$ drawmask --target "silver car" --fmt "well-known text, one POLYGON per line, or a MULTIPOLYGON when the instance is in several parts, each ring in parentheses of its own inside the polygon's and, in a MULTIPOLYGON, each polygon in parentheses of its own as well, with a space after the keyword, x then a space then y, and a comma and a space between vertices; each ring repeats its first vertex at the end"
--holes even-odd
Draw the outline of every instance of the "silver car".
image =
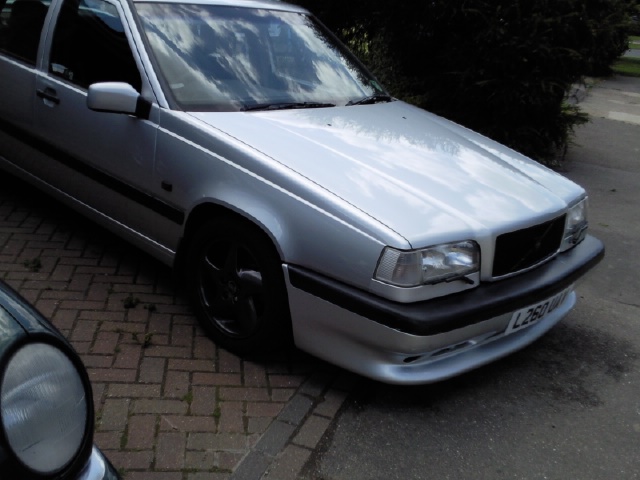
POLYGON ((587 234, 587 198, 584 190, 560 175, 476 133, 393 98, 307 10, 280 2, 239 0, 0 0, 0 166, 39 187, 177 269, 203 327, 220 346, 245 355, 293 343, 299 348, 348 369, 385 382, 410 384, 433 382, 464 372, 520 349, 542 335, 570 311, 576 301, 574 283, 603 257, 603 244, 587 234))

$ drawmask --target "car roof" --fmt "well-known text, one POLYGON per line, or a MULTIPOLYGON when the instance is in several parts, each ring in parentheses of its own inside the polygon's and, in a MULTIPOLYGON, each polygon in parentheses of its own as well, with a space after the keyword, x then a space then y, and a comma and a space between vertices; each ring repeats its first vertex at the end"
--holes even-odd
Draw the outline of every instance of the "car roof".
POLYGON ((167 3, 188 4, 211 5, 228 6, 261 9, 265 9, 306 13, 309 11, 301 7, 277 0, 133 0, 134 3, 167 3))

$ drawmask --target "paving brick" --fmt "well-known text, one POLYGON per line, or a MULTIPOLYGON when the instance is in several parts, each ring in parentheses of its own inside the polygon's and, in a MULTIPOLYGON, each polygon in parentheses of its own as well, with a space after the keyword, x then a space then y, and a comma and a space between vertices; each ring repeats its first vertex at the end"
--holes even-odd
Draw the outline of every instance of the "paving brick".
POLYGON ((119 334, 115 332, 98 332, 96 336, 92 350, 92 353, 97 354, 114 354, 116 351, 116 347, 118 346, 119 334))
POLYGON ((247 439, 244 434, 236 433, 203 433, 197 432, 188 434, 187 449, 190 450, 205 450, 228 451, 244 451, 247 445, 247 439))
POLYGON ((299 425, 308 414, 313 406, 313 401, 307 397, 297 393, 285 406, 278 416, 278 420, 280 420, 295 425, 299 425))
POLYGON ((208 360, 182 359, 171 359, 169 362, 169 370, 173 370, 191 372, 215 372, 215 365, 212 361, 208 360))
POLYGON ((246 361, 243 364, 243 369, 244 385, 251 387, 267 387, 269 384, 267 380, 267 376, 265 367, 261 365, 246 361))
POLYGON ((186 432, 216 432, 217 428, 215 418, 208 416, 186 416, 166 415, 161 418, 160 429, 162 431, 170 430, 186 432))
POLYGON ((265 432, 273 420, 273 418, 269 417, 253 417, 247 419, 247 433, 254 434, 261 434, 265 432))
POLYGON ((163 392, 164 398, 184 398, 189 393, 190 383, 190 376, 188 372, 174 371, 169 370, 166 374, 163 392))
POLYGON ((103 382, 118 382, 129 383, 135 381, 137 371, 133 369, 115 369, 111 368, 109 369, 89 368, 88 370, 89 376, 92 381, 103 382))
POLYGON ((181 358, 185 359, 190 357, 190 352, 188 348, 182 347, 173 347, 158 345, 155 344, 157 338, 154 336, 151 341, 151 345, 145 350, 145 355, 150 356, 162 357, 169 358, 181 358))
POLYGON ((105 307, 103 302, 90 301, 82 300, 62 300, 60 303, 60 308, 65 309, 88 310, 99 310, 105 307))
MULTIPOLYGON (((88 290, 86 296, 88 300, 105 302, 109 296, 110 292, 110 288, 109 285, 102 283, 92 283, 88 286, 88 290)), ((92 276, 87 276, 87 282, 94 277, 92 276)), ((69 288, 72 288, 75 284, 70 284, 69 288)), ((77 278, 74 277, 74 283, 77 278)), ((87 285, 85 284, 84 288, 87 288, 87 285)), ((77 286, 80 287, 80 285, 77 286)))
POLYGON ((278 375, 280 374, 273 375, 273 374, 269 376, 269 383, 272 388, 281 388, 285 387, 290 388, 296 388, 300 386, 304 381, 306 377, 302 375, 278 375))
POLYGON ((54 325, 58 328, 66 330, 71 329, 74 325, 76 321, 79 313, 75 310, 57 310, 53 316, 52 315, 50 319, 54 325))
POLYGON ((217 468, 231 471, 235 469, 235 468, 245 455, 244 453, 232 452, 225 452, 223 451, 216 454, 217 460, 216 464, 217 468))
POLYGON ((272 457, 276 455, 285 447, 296 428, 296 427, 288 423, 277 420, 272 423, 264 434, 260 439, 255 447, 256 451, 264 453, 272 457))
POLYGON ((99 323, 96 321, 87 321, 80 324, 75 328, 71 337, 71 342, 88 341, 92 342, 95 336, 98 329, 99 323))
POLYGON ((330 390, 325 394, 323 399, 318 403, 314 411, 314 414, 321 415, 332 418, 335 416, 343 404, 347 396, 346 392, 335 390, 330 390))
POLYGON ((285 402, 289 400, 293 397, 296 392, 296 390, 292 388, 286 388, 284 389, 281 388, 277 389, 271 389, 271 400, 275 402, 285 402))
POLYGON ((237 480, 260 479, 269 466, 270 462, 270 458, 262 452, 257 452, 253 451, 242 462, 238 468, 234 471, 230 478, 232 480, 237 480))
POLYGON ((219 391, 220 398, 226 401, 228 400, 232 401, 236 400, 259 401, 269 400, 269 393, 267 389, 261 388, 252 388, 240 387, 236 388, 232 387, 221 387, 219 391))
POLYGON ((311 451, 293 445, 289 445, 273 464, 269 468, 263 477, 263 479, 275 480, 295 480, 299 478, 300 472, 304 466, 310 455, 311 451))
POLYGON ((183 480, 183 476, 182 472, 127 472, 123 480, 183 480))
POLYGON ((125 317, 124 312, 108 312, 104 310, 94 311, 82 310, 84 311, 79 312, 78 317, 81 320, 93 320, 103 322, 123 322, 125 317))
POLYGON ((241 373, 242 370, 241 365, 241 360, 236 356, 222 349, 218 349, 218 372, 225 373, 241 373))
POLYGON ((182 470, 185 465, 185 457, 186 437, 185 433, 172 432, 170 433, 159 433, 157 440, 155 463, 156 469, 163 470, 182 470))
POLYGON ((219 407, 220 415, 218 421, 218 431, 225 433, 244 432, 244 421, 243 402, 236 402, 228 401, 226 402, 220 402, 219 407))
POLYGON ((194 340, 193 351, 193 357, 197 359, 205 359, 210 360, 215 362, 216 352, 217 354, 215 345, 209 338, 201 336, 196 333, 194 340))
POLYGON ((217 389, 213 387, 192 386, 191 387, 192 398, 190 406, 190 413, 193 415, 213 415, 216 410, 217 404, 216 397, 217 399, 217 389))
MULTIPOLYGON (((80 301, 84 299, 84 294, 77 292, 73 292, 66 290, 49 290, 42 293, 42 299, 48 299, 63 300, 80 301)), ((74 307, 73 310, 77 310, 79 309, 74 307)), ((27 283, 35 283, 32 281, 27 283)))
MULTIPOLYGON (((102 322, 100 326, 100 331, 111 331, 121 333, 128 333, 145 334, 145 325, 143 324, 125 322, 123 314, 111 314, 116 316, 116 318, 101 318, 102 322)), ((80 318, 90 318, 84 311, 80 318)))
POLYGON ((302 385, 299 391, 299 393, 313 397, 319 397, 322 393, 332 381, 334 377, 334 374, 329 372, 316 372, 309 377, 302 385))
POLYGON ((242 376, 238 373, 210 373, 194 372, 192 379, 192 383, 195 385, 205 385, 228 386, 242 386, 242 376))
POLYGON ((156 433, 157 415, 132 415, 129 419, 128 424, 126 448, 138 450, 151 449, 155 443, 156 439, 156 433))
POLYGON ((157 384, 110 384, 108 388, 107 397, 110 398, 159 398, 161 395, 161 385, 157 384))
POLYGON ((125 430, 129 414, 129 408, 131 401, 128 399, 107 399, 102 409, 101 416, 99 423, 98 430, 103 431, 115 430, 119 431, 123 431, 125 430))
POLYGON ((138 381, 144 383, 161 383, 164 378, 167 359, 162 358, 150 357, 143 357, 139 368, 138 381))
POLYGON ((212 450, 207 450, 203 451, 187 451, 185 455, 185 465, 191 470, 196 470, 209 471, 215 468, 218 468, 216 464, 216 452, 212 450))
POLYGON ((221 473, 215 472, 217 473, 205 472, 198 472, 194 473, 188 473, 186 478, 189 480, 226 480, 229 478, 229 474, 221 473))
POLYGON ((252 417, 269 417, 274 418, 278 416, 282 409, 285 403, 273 402, 247 402, 247 416, 252 417))
MULTIPOLYGON (((135 344, 134 345, 128 344, 116 344, 114 351, 116 359, 113 365, 114 368, 130 368, 137 369, 142 355, 142 346, 135 344)), ((116 334, 117 338, 121 335, 116 334)))
POLYGON ((331 420, 325 417, 321 417, 316 415, 311 415, 305 422, 293 440, 294 443, 311 449, 315 448, 328 428, 331 423, 331 420))
POLYGON ((145 399, 135 400, 133 406, 133 412, 136 413, 161 414, 174 414, 183 415, 187 413, 188 409, 188 405, 186 402, 179 400, 169 400, 160 398, 151 400, 145 399))
POLYGON ((113 356, 97 355, 89 354, 85 354, 81 356, 81 357, 85 367, 90 368, 104 369, 112 367, 113 362, 113 356))
POLYGON ((152 464, 154 456, 151 450, 145 451, 105 451, 112 462, 120 468, 127 470, 133 469, 142 470, 149 470, 152 464))
MULTIPOLYGON (((34 304, 39 311, 47 318, 51 318, 58 307, 58 300, 37 300, 34 304)), ((11 283, 7 278, 3 279, 15 288, 19 290, 18 286, 11 283)))
POLYGON ((105 450, 119 450, 121 446, 122 440, 122 432, 117 431, 113 431, 103 432, 97 431, 94 435, 94 442, 100 449, 105 450))
POLYGON ((171 345, 176 346, 182 346, 187 347, 191 349, 193 345, 194 339, 194 329, 192 325, 182 325, 178 324, 173 326, 172 331, 170 336, 171 340, 170 341, 171 345))
MULTIPOLYGON (((72 291, 85 292, 93 275, 88 274, 84 274, 76 273, 70 280, 68 286, 68 290, 72 291)), ((106 294, 104 295, 87 295, 85 299, 92 301, 98 301, 101 303, 105 300, 106 294)))

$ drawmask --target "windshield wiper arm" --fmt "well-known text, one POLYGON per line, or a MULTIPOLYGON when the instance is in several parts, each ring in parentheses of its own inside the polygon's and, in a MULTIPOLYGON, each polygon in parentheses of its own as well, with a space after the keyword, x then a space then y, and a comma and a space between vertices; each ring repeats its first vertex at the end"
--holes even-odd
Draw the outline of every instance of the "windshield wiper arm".
POLYGON ((386 102, 390 102, 394 100, 390 95, 384 94, 376 94, 369 96, 365 97, 359 100, 352 100, 347 103, 346 106, 363 105, 368 104, 372 104, 386 102))
POLYGON ((320 108, 335 107, 336 105, 331 103, 311 102, 287 102, 285 103, 271 103, 252 105, 245 105, 242 109, 242 111, 249 111, 272 110, 292 109, 315 108, 320 108))

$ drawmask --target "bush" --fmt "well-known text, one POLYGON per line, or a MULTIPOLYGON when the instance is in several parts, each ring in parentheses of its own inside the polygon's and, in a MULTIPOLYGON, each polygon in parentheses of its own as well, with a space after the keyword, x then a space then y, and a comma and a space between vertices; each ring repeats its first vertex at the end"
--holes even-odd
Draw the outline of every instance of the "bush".
POLYGON ((539 160, 549 160, 565 149, 573 127, 587 119, 578 108, 566 103, 568 92, 586 75, 609 74, 611 63, 625 51, 630 18, 638 0, 469 0, 464 2, 448 0, 432 0, 425 2, 392 2, 381 0, 352 0, 340 3, 334 0, 298 0, 313 11, 353 49, 394 95, 474 129, 539 160))

